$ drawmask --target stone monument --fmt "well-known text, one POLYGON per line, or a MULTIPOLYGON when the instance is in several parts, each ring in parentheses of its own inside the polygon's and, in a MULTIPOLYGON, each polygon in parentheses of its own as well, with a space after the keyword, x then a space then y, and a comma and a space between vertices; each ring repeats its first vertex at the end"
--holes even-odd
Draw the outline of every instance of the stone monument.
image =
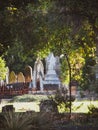
POLYGON ((20 83, 24 83, 25 82, 25 78, 22 72, 19 72, 18 76, 17 74, 17 82, 20 83))
POLYGON ((56 59, 53 54, 54 53, 50 53, 48 57, 46 59, 46 70, 47 70, 44 81, 43 80, 44 86, 44 88, 47 89, 58 89, 56 88, 60 87, 60 81, 56 72, 56 59))
POLYGON ((7 66, 6 78, 6 84, 10 83, 9 82, 9 68, 7 66))
POLYGON ((37 83, 39 82, 39 87, 41 88, 39 88, 42 92, 43 90, 43 86, 44 72, 44 67, 42 62, 39 57, 38 59, 37 57, 37 61, 36 59, 34 66, 33 79, 33 88, 37 88, 38 86, 37 87, 38 84, 37 83))
POLYGON ((25 71, 25 82, 31 82, 33 76, 31 75, 33 75, 32 71, 32 67, 30 66, 26 66, 25 71))
POLYGON ((12 84, 17 82, 17 77, 14 71, 10 71, 12 72, 9 74, 9 83, 12 84))

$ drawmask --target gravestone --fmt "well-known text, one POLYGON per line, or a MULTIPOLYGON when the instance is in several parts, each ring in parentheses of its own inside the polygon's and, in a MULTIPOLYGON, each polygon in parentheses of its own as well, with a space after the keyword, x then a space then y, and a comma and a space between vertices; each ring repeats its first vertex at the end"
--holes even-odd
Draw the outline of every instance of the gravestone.
POLYGON ((19 72, 18 76, 17 74, 17 79, 18 83, 21 82, 25 82, 25 78, 22 72, 19 72))
POLYGON ((33 87, 38 89, 42 91, 43 91, 43 85, 44 71, 44 67, 42 61, 41 62, 40 58, 37 58, 35 62, 34 67, 33 80, 33 87))
POLYGON ((44 89, 48 90, 52 89, 50 90, 58 89, 59 88, 61 83, 60 82, 59 78, 56 72, 56 59, 53 54, 54 53, 50 53, 48 57, 46 59, 47 63, 46 61, 46 71, 47 69, 45 77, 43 84, 44 84, 44 89))
POLYGON ((32 71, 32 67, 30 66, 26 66, 24 74, 25 74, 25 82, 31 82, 33 77, 32 71))
POLYGON ((60 73, 60 65, 61 67, 60 60, 60 59, 57 55, 55 58, 53 53, 50 53, 46 58, 45 60, 46 64, 46 73, 48 71, 50 63, 53 64, 54 64, 54 68, 53 68, 56 72, 58 76, 60 73), (51 59, 52 57, 54 61, 51 61, 51 59))
POLYGON ((6 105, 2 107, 2 112, 15 112, 15 107, 14 109, 13 105, 6 105))
POLYGON ((4 80, 1 80, 0 78, 0 87, 5 85, 4 80))
POLYGON ((15 73, 16 72, 12 71, 11 72, 9 75, 9 83, 11 84, 12 83, 16 83, 17 82, 17 78, 15 73))
POLYGON ((7 66, 6 78, 6 84, 9 84, 9 68, 7 66))

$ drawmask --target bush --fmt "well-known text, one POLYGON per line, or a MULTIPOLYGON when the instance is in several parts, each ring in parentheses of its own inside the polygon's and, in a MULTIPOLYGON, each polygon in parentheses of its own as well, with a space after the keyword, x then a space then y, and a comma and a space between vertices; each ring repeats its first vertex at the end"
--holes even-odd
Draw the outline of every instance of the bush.
POLYGON ((3 127, 3 129, 1 130, 31 130, 32 127, 31 122, 31 116, 27 114, 23 113, 16 113, 9 111, 10 112, 3 113, 4 120, 2 121, 3 127))
MULTIPOLYGON (((68 92, 66 88, 61 88, 60 90, 58 89, 55 94, 54 96, 49 96, 49 99, 53 101, 55 105, 55 107, 59 107, 60 109, 64 108, 66 112, 69 112, 70 110, 70 98, 68 94, 68 92)), ((71 96, 71 102, 75 100, 75 97, 71 96)))
POLYGON ((98 107, 95 107, 95 106, 91 104, 92 105, 88 106, 89 111, 88 114, 89 114, 93 117, 96 118, 97 117, 98 119, 98 107))

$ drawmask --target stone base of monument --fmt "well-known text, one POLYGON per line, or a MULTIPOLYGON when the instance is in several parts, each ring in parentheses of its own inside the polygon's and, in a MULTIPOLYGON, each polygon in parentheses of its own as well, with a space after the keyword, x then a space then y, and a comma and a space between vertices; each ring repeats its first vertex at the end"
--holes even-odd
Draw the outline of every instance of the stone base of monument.
POLYGON ((14 109, 13 105, 7 105, 3 107, 2 108, 2 112, 15 112, 15 107, 14 109))

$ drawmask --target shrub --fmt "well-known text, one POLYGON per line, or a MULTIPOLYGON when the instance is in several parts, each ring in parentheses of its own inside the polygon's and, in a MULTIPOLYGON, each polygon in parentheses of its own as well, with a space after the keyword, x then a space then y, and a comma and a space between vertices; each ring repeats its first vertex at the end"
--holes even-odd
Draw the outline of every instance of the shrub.
POLYGON ((3 113, 4 118, 3 123, 3 129, 1 130, 30 130, 32 128, 31 121, 31 116, 27 114, 23 113, 14 113, 10 111, 8 112, 3 113))
POLYGON ((88 114, 89 114, 93 117, 98 117, 98 107, 95 107, 95 106, 91 104, 92 105, 88 106, 89 111, 88 114))
POLYGON ((54 96, 49 96, 49 99, 53 101, 54 103, 52 104, 55 104, 55 107, 59 107, 60 109, 64 108, 66 112, 69 112, 70 108, 70 100, 71 100, 71 102, 75 100, 76 99, 72 96, 71 95, 71 99, 70 98, 68 94, 68 93, 67 89, 62 87, 60 90, 58 89, 55 94, 54 96))

